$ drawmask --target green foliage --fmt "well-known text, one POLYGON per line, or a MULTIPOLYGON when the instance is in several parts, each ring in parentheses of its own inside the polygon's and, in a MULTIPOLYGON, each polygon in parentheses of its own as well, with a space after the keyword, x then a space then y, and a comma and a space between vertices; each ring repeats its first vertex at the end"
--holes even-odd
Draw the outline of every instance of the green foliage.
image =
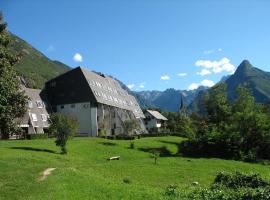
POLYGON ((50 132, 56 137, 56 141, 55 142, 57 146, 60 146, 62 155, 67 153, 66 144, 68 139, 71 138, 77 133, 78 129, 78 121, 74 118, 70 116, 62 114, 55 114, 51 116, 51 121, 50 132))
POLYGON ((48 135, 45 133, 41 133, 39 134, 28 134, 26 137, 26 138, 31 140, 38 139, 48 139, 48 135))
POLYGON ((131 179, 129 177, 125 177, 123 180, 123 182, 127 184, 131 184, 131 179))
POLYGON ((218 157, 241 160, 251 162, 255 162, 262 159, 266 159, 270 160, 270 121, 268 105, 266 105, 255 103, 254 99, 249 89, 242 87, 237 88, 238 97, 233 104, 229 104, 226 93, 226 85, 220 84, 212 89, 205 100, 206 102, 208 115, 204 118, 194 114, 190 116, 196 131, 193 137, 189 137, 189 141, 184 142, 180 147, 180 152, 185 155, 214 157, 218 157))
POLYGON ((6 30, 6 25, 3 21, 2 13, 0 13, 0 134, 3 139, 8 139, 11 134, 18 133, 19 129, 16 123, 17 119, 23 116, 26 112, 26 108, 27 98, 24 93, 21 89, 17 74, 13 67, 18 60, 18 57, 14 55, 9 51, 7 47, 9 43, 10 39, 8 34, 6 30))
POLYGON ((165 191, 165 195, 168 196, 176 196, 177 192, 177 190, 178 186, 174 184, 172 184, 168 186, 165 191))
POLYGON ((245 174, 238 172, 233 174, 229 173, 223 173, 218 173, 210 189, 200 189, 189 194, 187 199, 198 200, 228 200, 270 200, 270 191, 269 182, 263 179, 257 174, 245 174))

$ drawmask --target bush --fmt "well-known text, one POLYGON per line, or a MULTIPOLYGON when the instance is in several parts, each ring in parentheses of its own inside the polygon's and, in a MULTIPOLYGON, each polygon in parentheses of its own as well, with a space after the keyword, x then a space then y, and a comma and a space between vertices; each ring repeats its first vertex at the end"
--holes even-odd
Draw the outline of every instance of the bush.
POLYGON ((131 183, 131 179, 129 177, 125 177, 123 180, 124 183, 129 184, 131 183))
POLYGON ((214 181, 213 186, 220 185, 230 188, 235 189, 242 187, 248 187, 252 188, 265 187, 270 186, 269 182, 262 179, 259 175, 260 174, 245 174, 238 172, 237 172, 233 174, 221 172, 219 173, 218 173, 214 181))
POLYGON ((218 173, 212 185, 209 189, 202 189, 196 190, 187 195, 187 199, 198 200, 254 200, 270 200, 270 186, 268 181, 264 180, 257 174, 249 174, 249 175, 237 172, 233 174, 221 172, 222 173, 218 173))
POLYGON ((62 114, 54 114, 53 116, 52 114, 51 121, 52 123, 50 127, 50 132, 55 135, 56 139, 55 143, 56 143, 57 146, 60 146, 62 155, 67 153, 66 144, 68 139, 71 138, 77 133, 79 124, 78 125, 78 121, 74 118, 70 116, 62 114))
POLYGON ((135 149, 135 143, 134 142, 130 142, 130 149, 135 149))
POLYGON ((170 196, 175 196, 177 193, 177 186, 178 185, 172 184, 168 186, 165 191, 165 195, 170 196))
POLYGON ((39 139, 47 139, 48 138, 48 134, 44 133, 41 133, 37 134, 29 134, 25 137, 30 140, 39 139))

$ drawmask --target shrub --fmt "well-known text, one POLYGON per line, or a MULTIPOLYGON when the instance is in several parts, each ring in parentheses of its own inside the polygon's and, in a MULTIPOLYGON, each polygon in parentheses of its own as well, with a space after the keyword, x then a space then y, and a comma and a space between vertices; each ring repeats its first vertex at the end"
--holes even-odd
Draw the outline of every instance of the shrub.
POLYGON ((131 179, 129 177, 125 177, 123 180, 124 183, 129 184, 131 183, 131 179))
POLYGON ((177 186, 178 185, 172 184, 168 186, 165 191, 165 195, 170 196, 175 196, 177 192, 177 186))
POLYGON ((234 189, 236 189, 242 187, 248 187, 252 188, 265 187, 270 186, 269 182, 265 180, 262 179, 259 175, 260 174, 245 174, 238 172, 237 172, 233 174, 221 172, 219 173, 218 173, 214 181, 213 186, 219 185, 234 189))
POLYGON ((37 134, 28 134, 26 137, 26 138, 31 140, 38 139, 47 139, 48 137, 49 136, 45 133, 41 133, 37 134))
POLYGON ((237 172, 233 174, 221 172, 222 173, 218 173, 212 185, 209 189, 203 189, 195 190, 188 194, 187 197, 188 199, 197 200, 237 200, 270 200, 270 186, 268 181, 262 179, 258 174, 251 174, 249 175, 237 172))
POLYGON ((54 114, 53 116, 52 114, 51 121, 52 123, 50 127, 50 132, 55 135, 56 139, 55 143, 56 143, 57 146, 60 146, 62 155, 67 153, 66 144, 68 139, 71 138, 77 133, 79 124, 78 125, 78 121, 74 118, 70 116, 62 114, 54 114))
POLYGON ((130 142, 130 149, 135 149, 135 143, 134 142, 130 142))

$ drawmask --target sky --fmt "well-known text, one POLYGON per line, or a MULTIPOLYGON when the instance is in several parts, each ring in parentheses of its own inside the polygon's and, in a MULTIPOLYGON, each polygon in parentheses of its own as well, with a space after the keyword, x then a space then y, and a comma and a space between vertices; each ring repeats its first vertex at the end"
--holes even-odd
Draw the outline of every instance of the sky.
POLYGON ((270 0, 264 0, 133 0, 56 0, 39 1, 35 0, 0 0, 0 9, 3 13, 8 26, 8 30, 24 39, 52 60, 58 60, 72 67, 81 66, 113 76, 125 83, 131 90, 164 90, 168 88, 195 90, 199 85, 212 86, 219 81, 222 77, 233 73, 242 60, 248 59, 254 66, 270 72, 270 0))

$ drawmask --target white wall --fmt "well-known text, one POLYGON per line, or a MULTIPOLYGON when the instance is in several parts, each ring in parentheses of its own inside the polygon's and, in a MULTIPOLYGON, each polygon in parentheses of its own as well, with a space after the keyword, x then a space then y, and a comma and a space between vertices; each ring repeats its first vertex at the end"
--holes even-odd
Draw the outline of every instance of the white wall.
POLYGON ((68 114, 73 117, 74 117, 78 120, 79 124, 79 129, 78 133, 82 135, 92 136, 96 136, 97 134, 97 126, 96 107, 91 107, 90 102, 85 102, 81 103, 69 104, 57 105, 57 112, 62 113, 68 114), (61 106, 64 106, 64 108, 61 108, 61 106), (71 106, 74 105, 73 107, 71 106))

